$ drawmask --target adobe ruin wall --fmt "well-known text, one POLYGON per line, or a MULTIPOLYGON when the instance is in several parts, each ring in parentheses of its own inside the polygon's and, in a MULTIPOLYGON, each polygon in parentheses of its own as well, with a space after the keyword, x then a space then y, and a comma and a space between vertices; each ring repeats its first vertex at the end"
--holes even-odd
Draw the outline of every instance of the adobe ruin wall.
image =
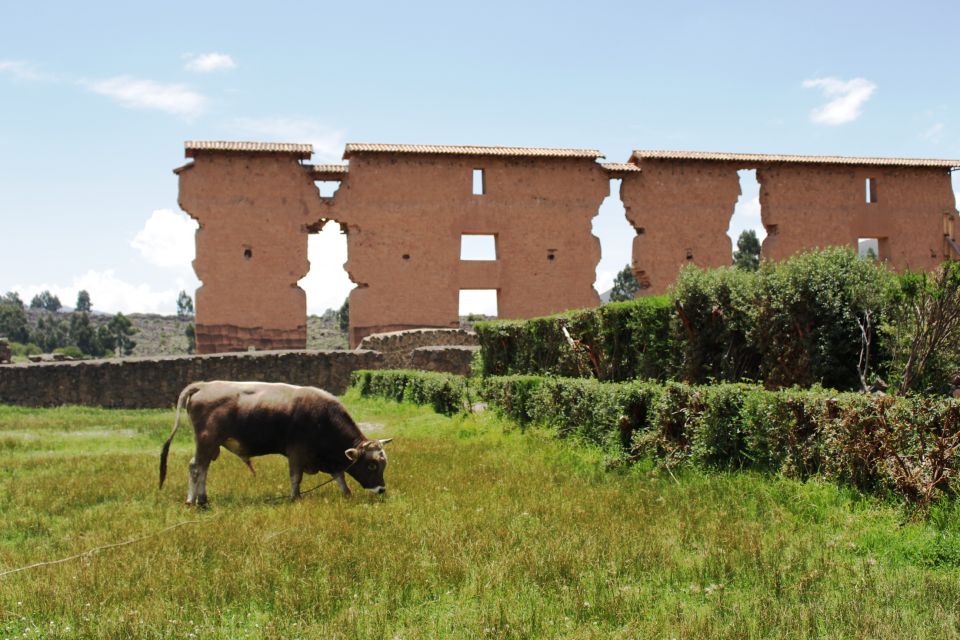
POLYGON ((347 233, 348 260, 344 267, 356 286, 350 294, 350 342, 355 348, 366 335, 415 328, 453 328, 459 326, 459 292, 478 288, 496 292, 499 318, 529 318, 600 303, 593 285, 601 247, 590 226, 614 178, 619 178, 626 217, 634 229, 632 267, 644 294, 664 293, 685 263, 714 268, 731 263, 731 239, 726 235, 740 192, 738 170, 755 169, 760 188, 761 217, 767 233, 761 257, 780 260, 804 249, 834 245, 857 246, 858 239, 877 239, 880 257, 896 268, 928 269, 960 252, 953 240, 956 207, 949 174, 960 161, 635 151, 627 163, 601 163, 595 150, 347 144, 343 165, 309 165, 310 145, 267 143, 187 142, 187 155, 194 161, 178 169, 181 207, 199 222, 195 270, 202 284, 196 295, 197 348, 200 353, 306 347, 306 298, 297 283, 308 273, 307 236, 336 223, 347 233), (461 241, 466 234, 492 237, 496 255, 486 260, 461 260, 461 241), (335 196, 322 198, 314 181, 339 181, 335 196))

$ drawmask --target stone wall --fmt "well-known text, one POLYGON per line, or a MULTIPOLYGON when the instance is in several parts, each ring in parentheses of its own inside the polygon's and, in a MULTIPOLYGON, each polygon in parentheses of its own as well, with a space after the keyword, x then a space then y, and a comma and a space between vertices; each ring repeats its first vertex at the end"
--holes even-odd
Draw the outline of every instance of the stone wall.
POLYGON ((11 349, 8 340, 4 338, 0 338, 0 363, 7 363, 11 362, 12 356, 11 349))
MULTIPOLYGON (((359 348, 365 350, 370 350, 382 353, 384 357, 384 364, 386 368, 422 368, 413 364, 411 357, 413 350, 424 347, 455 346, 475 346, 479 344, 476 334, 462 329, 416 329, 412 330, 373 334, 364 338, 361 342, 359 348)), ((438 370, 432 368, 428 370, 438 370)))
POLYGON ((293 351, 289 352, 257 352, 179 357, 119 359, 31 364, 16 364, 0 366, 0 403, 34 406, 54 406, 73 404, 123 408, 165 408, 174 406, 181 390, 189 383, 202 380, 253 380, 279 382, 320 387, 337 394, 343 393, 349 385, 350 375, 354 370, 383 368, 384 362, 381 354, 369 351, 339 351, 317 352, 293 351))
POLYGON ((480 348, 479 346, 448 345, 444 346, 429 346, 416 348, 410 352, 410 364, 408 368, 429 371, 441 372, 469 376, 474 355, 480 348))

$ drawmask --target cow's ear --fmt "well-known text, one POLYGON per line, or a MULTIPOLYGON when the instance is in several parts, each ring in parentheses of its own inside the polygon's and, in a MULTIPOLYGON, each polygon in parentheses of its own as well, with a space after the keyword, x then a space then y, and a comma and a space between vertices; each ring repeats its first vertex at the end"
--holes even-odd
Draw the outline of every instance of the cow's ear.
POLYGON ((385 439, 380 439, 379 441, 381 445, 385 445, 391 442, 392 442, 393 438, 389 438, 385 439))
POLYGON ((351 448, 344 451, 345 454, 348 459, 352 461, 356 460, 359 456, 359 451, 355 448, 351 448))

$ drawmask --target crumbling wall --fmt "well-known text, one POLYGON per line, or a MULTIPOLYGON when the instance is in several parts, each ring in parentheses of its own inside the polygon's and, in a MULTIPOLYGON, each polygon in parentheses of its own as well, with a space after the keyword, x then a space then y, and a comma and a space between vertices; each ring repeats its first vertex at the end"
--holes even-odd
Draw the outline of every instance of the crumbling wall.
POLYGON ((208 353, 257 349, 301 349, 306 347, 306 296, 296 283, 308 273, 307 246, 308 227, 323 217, 325 208, 310 175, 300 164, 298 155, 289 153, 231 153, 194 151, 194 162, 178 170, 180 181, 179 205, 197 221, 195 271, 202 284, 196 293, 196 341, 198 353, 208 353))
POLYGON ((663 293, 674 282, 681 267, 690 263, 705 268, 712 268, 731 264, 731 244, 727 231, 740 191, 738 167, 731 163, 682 160, 661 160, 645 159, 640 163, 641 171, 622 174, 621 197, 628 220, 634 228, 632 269, 644 295, 663 293))
POLYGON ((477 334, 463 329, 416 329, 411 330, 372 334, 364 337, 360 343, 359 349, 376 351, 383 354, 386 368, 411 368, 411 355, 414 350, 424 347, 469 346, 473 347, 479 344, 477 334))
POLYGON ((955 215, 955 201, 948 170, 938 168, 881 167, 777 164, 761 166, 758 170, 762 221, 768 234, 762 245, 762 257, 778 261, 808 248, 841 245, 857 246, 858 238, 875 238, 879 240, 879 258, 887 261, 896 269, 931 269, 948 256, 944 241, 945 219, 955 215), (874 179, 875 202, 868 202, 867 178, 874 179))
POLYGON ((600 304, 593 285, 600 256, 599 240, 592 234, 592 220, 610 189, 606 172, 591 158, 546 158, 373 153, 355 153, 350 156, 350 168, 334 199, 332 217, 348 226, 348 274, 359 286, 350 294, 351 346, 373 333, 419 327, 458 328, 460 289, 496 289, 499 318, 523 318, 600 304), (488 261, 460 261, 461 234, 496 235, 497 259, 488 261), (472 191, 473 169, 484 169, 485 194, 475 196, 472 191))
POLYGON ((205 380, 252 380, 278 382, 319 387, 339 395, 349 387, 351 373, 358 369, 383 368, 383 356, 373 351, 343 351, 313 352, 297 351, 218 354, 201 356, 114 359, 6 365, 0 368, 0 403, 30 406, 57 406, 69 404, 124 408, 168 408, 174 405, 181 390, 191 382, 205 380))

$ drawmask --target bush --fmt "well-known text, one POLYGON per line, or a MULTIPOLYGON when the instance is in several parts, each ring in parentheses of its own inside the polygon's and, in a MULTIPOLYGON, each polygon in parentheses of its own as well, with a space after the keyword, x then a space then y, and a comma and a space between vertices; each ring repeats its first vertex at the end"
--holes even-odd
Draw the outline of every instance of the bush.
POLYGON ((672 382, 663 385, 647 382, 605 383, 592 380, 527 376, 488 377, 479 382, 479 395, 522 424, 536 423, 551 427, 560 437, 575 437, 600 445, 622 460, 649 458, 666 467, 687 464, 716 469, 753 469, 803 479, 816 475, 872 493, 895 493, 924 508, 941 496, 954 496, 960 464, 960 402, 952 399, 878 396, 850 393, 836 393, 822 389, 770 391, 748 383, 695 386, 672 382))
POLYGON ((571 377, 594 377, 600 380, 620 381, 638 378, 664 379, 674 373, 675 350, 670 332, 670 320, 673 314, 672 302, 665 295, 606 305, 596 309, 580 310, 524 321, 495 321, 478 323, 475 328, 481 343, 482 375, 549 374, 571 377))
POLYGON ((880 262, 860 259, 852 249, 838 247, 803 253, 781 263, 764 263, 759 273, 758 310, 754 338, 761 357, 761 377, 770 387, 809 386, 815 383, 838 389, 860 389, 868 372, 857 370, 866 335, 868 345, 875 345, 877 329, 887 315, 896 285, 896 277, 880 262))
POLYGON ((757 322, 758 277, 756 272, 729 267, 706 270, 691 266, 683 268, 671 292, 677 309, 673 329, 676 343, 683 347, 682 378, 691 383, 702 383, 711 379, 733 381, 745 379, 759 380, 760 354, 752 338, 757 322))
POLYGON ((466 378, 451 374, 398 370, 359 370, 352 373, 351 386, 356 387, 362 396, 379 396, 399 402, 403 401, 430 406, 439 413, 450 415, 470 410, 471 396, 466 378))

